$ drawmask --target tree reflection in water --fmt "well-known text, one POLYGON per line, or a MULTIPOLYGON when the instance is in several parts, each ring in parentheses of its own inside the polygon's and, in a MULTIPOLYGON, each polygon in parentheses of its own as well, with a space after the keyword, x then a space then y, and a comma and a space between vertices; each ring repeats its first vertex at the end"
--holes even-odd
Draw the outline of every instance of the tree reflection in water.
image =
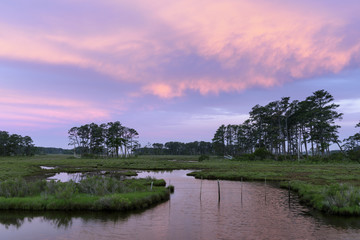
POLYGON ((14 227, 18 229, 26 222, 32 222, 35 218, 39 218, 43 222, 47 222, 56 228, 61 229, 59 228, 66 229, 71 228, 74 219, 81 219, 85 223, 90 222, 111 222, 115 223, 119 221, 124 221, 129 218, 129 216, 143 213, 146 210, 141 210, 139 211, 132 211, 127 213, 107 212, 108 211, 90 212, 81 211, 73 212, 51 211, 41 211, 37 212, 25 211, 0 211, 0 224, 4 226, 7 230, 10 227, 14 227))

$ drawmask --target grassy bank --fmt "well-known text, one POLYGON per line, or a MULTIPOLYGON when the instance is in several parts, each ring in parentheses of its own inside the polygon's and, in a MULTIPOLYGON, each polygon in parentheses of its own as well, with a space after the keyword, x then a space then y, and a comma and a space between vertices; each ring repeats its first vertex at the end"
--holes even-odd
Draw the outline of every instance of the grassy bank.
POLYGON ((67 155, 42 155, 44 156, 22 157, 0 157, 0 180, 4 180, 19 177, 24 177, 62 172, 80 172, 124 170, 124 175, 133 175, 135 170, 161 170, 184 169, 188 168, 201 169, 206 165, 191 161, 197 161, 197 157, 189 156, 147 156, 134 158, 120 159, 111 158, 107 159, 101 158, 96 159, 84 158, 77 159, 67 155), (55 169, 48 169, 50 170, 41 169, 40 166, 55 167, 55 169))
POLYGON ((167 200, 170 194, 170 189, 165 189, 165 180, 143 179, 119 180, 112 178, 93 177, 82 180, 78 184, 72 181, 64 183, 44 180, 40 181, 28 182, 23 179, 7 180, 0 183, 0 210, 35 210, 39 211, 50 210, 84 210, 101 211, 106 210, 119 211, 123 211, 146 208, 154 204, 167 200))
POLYGON ((120 159, 75 159, 68 156, 49 156, 37 156, 30 158, 26 157, 22 158, 0 158, 0 179, 8 179, 17 176, 23 176, 25 177, 42 174, 50 174, 58 172, 83 171, 105 171, 120 170, 131 174, 133 170, 163 170, 186 169, 202 170, 190 174, 198 178, 231 180, 260 181, 269 180, 285 182, 286 188, 289 181, 291 188, 299 194, 301 200, 305 203, 319 210, 333 214, 354 215, 360 215, 358 199, 354 197, 360 187, 360 167, 359 163, 344 161, 333 162, 289 161, 245 161, 247 160, 236 161, 213 157, 208 160, 198 162, 198 156, 141 156, 136 158, 120 159), (39 166, 52 166, 57 168, 50 170, 43 170, 39 166), (347 196, 342 198, 338 196, 347 196))
POLYGON ((334 215, 355 216, 360 216, 360 188, 353 185, 344 184, 318 185, 311 184, 301 181, 291 181, 287 183, 285 182, 280 183, 282 187, 286 188, 290 187, 293 191, 297 193, 299 197, 301 202, 318 210, 323 212, 334 215))

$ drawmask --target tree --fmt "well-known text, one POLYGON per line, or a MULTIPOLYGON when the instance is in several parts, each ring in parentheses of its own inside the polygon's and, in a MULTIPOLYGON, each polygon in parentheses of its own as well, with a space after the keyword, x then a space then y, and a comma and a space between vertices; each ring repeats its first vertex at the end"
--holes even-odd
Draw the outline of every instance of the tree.
POLYGON ((34 146, 33 141, 30 136, 26 136, 24 137, 23 138, 24 153, 26 156, 30 156, 34 155, 34 150, 35 150, 34 146))
POLYGON ((95 123, 87 124, 83 125, 79 127, 73 127, 68 131, 70 143, 68 144, 74 146, 74 154, 76 154, 76 149, 80 149, 80 155, 88 154, 92 154, 99 155, 106 154, 107 156, 111 155, 113 157, 119 157, 119 155, 126 157, 134 151, 134 149, 139 147, 137 139, 139 135, 135 129, 122 126, 120 122, 118 121, 114 122, 104 123, 99 125, 95 123))
POLYGON ((21 155, 32 156, 34 153, 35 148, 34 147, 33 140, 28 136, 22 137, 21 135, 15 134, 11 134, 11 136, 8 132, 4 131, 0 131, 0 156, 14 156, 21 155))
POLYGON ((341 119, 343 114, 336 111, 339 106, 333 103, 334 99, 329 93, 324 90, 315 91, 312 96, 308 97, 303 101, 295 100, 291 102, 289 97, 284 97, 277 101, 273 101, 264 106, 258 105, 254 106, 249 113, 249 118, 244 123, 237 125, 221 125, 214 134, 213 145, 215 152, 219 155, 231 154, 238 155, 245 153, 253 153, 257 149, 263 149, 274 155, 277 160, 281 154, 286 158, 290 155, 299 159, 301 158, 304 152, 307 157, 309 153, 309 144, 311 148, 312 155, 317 154, 323 156, 330 153, 329 146, 333 143, 337 144, 341 151, 341 147, 338 132, 339 126, 335 124, 335 121, 341 119))
POLYGON ((4 131, 0 131, 0 156, 6 156, 8 155, 8 151, 9 137, 10 137, 8 132, 4 131))
POLYGON ((119 157, 119 151, 125 143, 125 140, 123 136, 124 130, 124 128, 119 121, 115 121, 117 122, 110 122, 108 123, 107 138, 107 144, 110 149, 110 151, 112 154, 112 156, 115 152, 116 157, 119 157))
POLYGON ((166 147, 168 149, 168 153, 172 155, 180 155, 182 152, 184 148, 184 145, 186 144, 179 142, 168 142, 166 143, 165 144, 165 149, 166 147))
POLYGON ((136 154, 149 155, 160 155, 164 154, 177 155, 198 155, 213 154, 213 150, 212 143, 203 141, 197 142, 199 141, 195 141, 193 142, 184 143, 180 142, 168 142, 164 144, 160 143, 152 143, 154 144, 148 143, 145 147, 141 148, 138 148, 134 150, 136 154))
POLYGON ((159 155, 163 154, 163 150, 164 144, 160 143, 153 143, 152 146, 154 150, 154 154, 159 155))
POLYGON ((11 155, 22 155, 22 137, 20 135, 16 134, 13 134, 9 136, 7 148, 8 148, 8 153, 11 155))
POLYGON ((74 127, 72 128, 68 131, 69 137, 70 142, 69 145, 73 146, 74 152, 74 157, 76 157, 76 149, 80 146, 80 142, 78 134, 78 127, 74 127))
POLYGON ((329 152, 328 147, 329 149, 330 144, 338 139, 337 130, 340 126, 335 125, 335 120, 342 119, 343 114, 335 111, 339 106, 339 105, 332 103, 334 100, 333 96, 324 90, 320 90, 315 92, 309 97, 305 100, 310 104, 310 110, 313 114, 313 121, 309 124, 312 128, 310 135, 311 139, 316 143, 318 148, 320 151, 322 156, 324 156, 325 152, 329 152))
POLYGON ((226 154, 225 151, 225 135, 226 129, 225 125, 221 125, 217 130, 215 134, 213 139, 212 140, 214 150, 217 155, 222 156, 226 154))
POLYGON ((77 128, 77 134, 80 140, 80 146, 82 156, 85 153, 89 153, 90 147, 89 148, 90 136, 90 128, 89 124, 85 124, 87 125, 83 125, 77 128))
POLYGON ((138 145, 139 145, 137 140, 135 139, 137 139, 139 135, 137 131, 135 129, 131 128, 127 128, 127 132, 126 134, 128 141, 127 141, 129 145, 130 149, 130 154, 133 154, 135 147, 136 149, 138 145))
MULTIPOLYGON (((343 146, 345 150, 347 155, 350 159, 355 160, 360 162, 360 131, 357 133, 356 133, 352 136, 346 139, 344 139, 344 144, 343 146)), ((360 122, 357 124, 356 124, 355 128, 360 128, 360 122)))
POLYGON ((89 134, 90 138, 89 143, 90 152, 93 154, 100 154, 104 151, 103 146, 103 145, 105 138, 105 132, 104 134, 105 129, 101 128, 103 127, 93 123, 92 122, 89 126, 90 133, 89 134))

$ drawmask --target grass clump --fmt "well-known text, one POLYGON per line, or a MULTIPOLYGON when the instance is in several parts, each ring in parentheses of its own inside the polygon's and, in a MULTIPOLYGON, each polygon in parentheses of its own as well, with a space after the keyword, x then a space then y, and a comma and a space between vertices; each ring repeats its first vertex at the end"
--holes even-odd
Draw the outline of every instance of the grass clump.
POLYGON ((46 181, 42 181, 30 182, 30 183, 21 178, 16 178, 18 179, 12 179, 0 182, 0 196, 9 198, 10 197, 22 197, 29 196, 40 193, 41 192, 45 190, 47 184, 46 181))
POLYGON ((146 179, 133 179, 121 180, 113 178, 96 176, 84 179, 78 183, 73 181, 65 182, 40 180, 32 182, 28 182, 21 179, 7 180, 0 183, 0 209, 5 210, 91 210, 95 211, 104 210, 111 210, 124 211, 134 209, 141 209, 163 201, 169 199, 170 191, 164 187, 166 184, 164 180, 146 179), (150 188, 151 181, 156 183, 151 190, 150 188))
POLYGON ((300 199, 300 201, 313 208, 329 214, 338 215, 360 215, 360 188, 347 184, 318 185, 311 184, 301 181, 292 181, 289 183, 283 182, 280 186, 286 188, 290 185, 291 189, 297 193, 300 199))
POLYGON ((205 160, 209 160, 210 158, 210 156, 206 155, 201 155, 198 159, 199 162, 201 162, 205 160))
POLYGON ((355 215, 353 214, 360 215, 360 192, 359 188, 357 188, 351 185, 345 184, 334 184, 324 189, 324 207, 329 213, 345 215, 355 215))

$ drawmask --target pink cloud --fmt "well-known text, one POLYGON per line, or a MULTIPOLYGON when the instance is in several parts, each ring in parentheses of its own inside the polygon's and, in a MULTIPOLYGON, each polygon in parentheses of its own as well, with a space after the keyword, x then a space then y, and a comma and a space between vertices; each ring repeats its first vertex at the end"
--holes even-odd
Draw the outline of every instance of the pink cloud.
POLYGON ((0 114, 1 122, 6 121, 11 125, 34 126, 32 125, 41 126, 49 126, 53 127, 60 124, 66 124, 70 122, 77 122, 101 119, 108 119, 110 115, 108 111, 102 108, 94 106, 94 103, 74 100, 69 100, 61 98, 49 97, 34 97, 23 92, 14 92, 2 90, 0 92, 0 106, 1 110, 0 114))
MULTIPOLYGON (((138 0, 122 1, 106 0, 92 4, 115 12, 129 6, 138 14, 136 19, 141 23, 132 25, 123 19, 104 26, 100 25, 103 17, 100 13, 93 16, 85 12, 83 17, 100 21, 99 25, 95 25, 92 30, 85 31, 78 25, 70 21, 56 21, 52 28, 31 28, 5 21, 0 26, 0 32, 7 32, 0 37, 0 57, 18 60, 33 61, 50 64, 64 64, 91 69, 114 78, 118 81, 122 81, 139 84, 137 94, 152 94, 162 98, 168 98, 184 96, 187 90, 197 91, 202 94, 207 94, 231 91, 240 91, 253 86, 269 87, 279 85, 287 81, 318 76, 324 73, 337 73, 353 64, 354 59, 358 62, 360 53, 360 38, 344 44, 359 19, 357 12, 358 4, 350 1, 347 9, 338 10, 330 7, 327 1, 319 1, 312 9, 309 2, 268 1, 264 0, 249 1, 245 0, 172 1, 156 0, 147 3, 138 0), (180 76, 168 69, 168 65, 177 66, 187 72, 189 66, 185 63, 176 61, 180 56, 196 56, 202 63, 202 67, 215 62, 220 70, 218 75, 203 72, 199 74, 180 76)), ((44 113, 58 116, 62 113, 44 113)), ((79 0, 75 3, 86 3, 79 0)))
POLYGON ((143 89, 143 93, 151 94, 155 95, 161 98, 168 98, 179 97, 184 96, 186 91, 189 90, 198 91, 201 95, 214 94, 218 94, 222 92, 231 92, 235 91, 240 92, 250 87, 258 86, 269 87, 275 86, 280 84, 276 79, 262 76, 258 74, 253 74, 253 76, 250 72, 247 76, 249 80, 247 81, 239 81, 236 79, 228 80, 230 79, 216 78, 203 78, 194 80, 188 79, 179 79, 170 83, 165 84, 163 83, 158 83, 146 85, 143 89))

